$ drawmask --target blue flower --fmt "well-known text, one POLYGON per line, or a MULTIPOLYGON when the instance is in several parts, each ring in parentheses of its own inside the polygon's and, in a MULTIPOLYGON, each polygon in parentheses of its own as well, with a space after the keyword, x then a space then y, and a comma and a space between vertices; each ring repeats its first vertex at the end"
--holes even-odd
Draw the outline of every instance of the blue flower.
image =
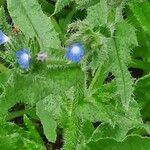
POLYGON ((30 53, 29 49, 23 49, 16 52, 18 53, 16 53, 18 60, 18 64, 24 69, 28 69, 30 64, 30 53))
POLYGON ((66 57, 67 59, 71 60, 76 63, 79 62, 80 62, 84 55, 84 45, 80 43, 76 43, 67 48, 66 57))
POLYGON ((7 36, 0 30, 0 45, 1 45, 5 43, 10 41, 9 37, 7 36))

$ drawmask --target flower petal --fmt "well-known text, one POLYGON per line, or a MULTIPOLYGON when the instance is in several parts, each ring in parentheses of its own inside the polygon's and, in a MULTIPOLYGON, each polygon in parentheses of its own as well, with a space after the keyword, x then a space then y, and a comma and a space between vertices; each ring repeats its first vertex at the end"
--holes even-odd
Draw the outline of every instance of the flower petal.
POLYGON ((24 49, 17 51, 16 55, 18 59, 18 64, 24 69, 28 69, 30 64, 30 53, 29 49, 24 49))
POLYGON ((67 48, 66 57, 67 59, 71 60, 76 63, 79 62, 80 62, 84 55, 84 45, 80 43, 76 43, 67 48))
POLYGON ((10 38, 7 36, 0 30, 0 45, 4 44, 5 43, 10 41, 10 38))

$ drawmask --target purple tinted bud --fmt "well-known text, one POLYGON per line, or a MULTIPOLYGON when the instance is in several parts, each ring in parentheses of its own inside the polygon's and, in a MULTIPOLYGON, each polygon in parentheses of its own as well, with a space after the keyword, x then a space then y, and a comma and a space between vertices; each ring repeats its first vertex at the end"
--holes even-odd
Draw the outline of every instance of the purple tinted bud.
POLYGON ((40 52, 37 57, 38 62, 39 61, 43 61, 42 62, 46 60, 48 56, 47 52, 40 52))

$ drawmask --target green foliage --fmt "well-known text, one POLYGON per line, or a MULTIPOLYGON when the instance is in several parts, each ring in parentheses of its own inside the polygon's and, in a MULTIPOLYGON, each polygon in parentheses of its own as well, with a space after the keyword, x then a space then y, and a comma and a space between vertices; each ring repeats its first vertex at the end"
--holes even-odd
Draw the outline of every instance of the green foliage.
POLYGON ((0 46, 0 140, 0 149, 29 149, 50 149, 59 145, 58 141, 63 141, 61 148, 65 150, 102 149, 106 150, 113 149, 129 150, 136 149, 149 150, 149 140, 150 128, 149 122, 150 116, 149 104, 150 98, 149 94, 150 84, 149 68, 150 60, 150 46, 149 39, 150 35, 149 16, 149 2, 146 0, 136 1, 114 0, 59 0, 55 1, 41 0, 18 0, 20 1, 7 0, 7 9, 4 3, 0 10, 0 29, 11 38, 11 42, 5 44, 0 46), (84 56, 78 64, 70 61, 65 58, 66 52, 66 47, 77 42, 84 44, 84 56), (17 50, 29 48, 31 60, 29 69, 24 70, 19 66, 16 55, 17 50), (47 51, 47 59, 43 61, 37 60, 40 51, 47 51), (142 72, 139 76, 137 68, 142 72), (21 124, 16 122, 21 119, 21 124), (18 27, 21 31, 16 31, 18 27), (12 121, 16 123, 9 123, 12 121))
POLYGON ((14 150, 19 149, 23 149, 27 150, 32 149, 36 149, 38 150, 45 149, 43 143, 41 141, 37 141, 32 138, 32 132, 26 130, 12 123, 4 122, 6 121, 1 120, 0 127, 1 127, 0 134, 0 148, 5 150, 12 149, 14 150))
POLYGON ((117 142, 113 139, 102 139, 98 141, 93 142, 95 141, 93 141, 89 143, 87 148, 84 148, 89 150, 98 149, 108 150, 112 149, 113 146, 113 150, 119 150, 117 149, 126 150, 134 150, 136 148, 138 150, 148 150, 150 145, 150 143, 149 138, 143 138, 136 136, 131 136, 127 137, 123 142, 117 142))
POLYGON ((24 116, 24 122, 26 126, 26 127, 31 134, 32 135, 30 135, 33 140, 38 143, 41 143, 42 145, 43 141, 41 139, 39 134, 33 123, 30 119, 30 118, 25 115, 24 116))
MULTIPOLYGON (((140 117, 140 112, 138 106, 138 105, 134 100, 131 105, 130 103, 130 108, 128 111, 124 111, 124 110, 121 106, 121 104, 114 104, 113 99, 110 98, 110 100, 104 99, 106 97, 100 97, 95 103, 93 98, 92 102, 82 104, 77 110, 77 114, 81 117, 83 121, 97 122, 101 121, 106 123, 102 125, 100 125, 100 127, 95 130, 92 138, 96 138, 97 139, 105 137, 112 137, 119 141, 124 139, 124 138, 130 129, 135 128, 143 127, 144 125, 141 118, 140 117)), ((107 93, 103 92, 104 95, 107 93)))
POLYGON ((46 110, 45 111, 45 107, 42 102, 38 102, 37 107, 37 114, 39 117, 43 126, 44 132, 44 133, 49 141, 54 142, 56 141, 57 134, 56 131, 57 125, 55 120, 53 119, 51 114, 46 110))
POLYGON ((149 114, 150 110, 149 107, 150 99, 150 95, 146 92, 145 91, 149 90, 150 86, 150 76, 149 74, 140 79, 136 82, 136 87, 134 93, 137 99, 137 103, 138 102, 140 107, 142 110, 142 112, 143 118, 147 119, 149 118, 149 114))
POLYGON ((116 82, 118 89, 118 94, 120 94, 121 100, 123 105, 127 110, 131 100, 132 92, 133 94, 133 89, 132 85, 133 83, 131 77, 131 76, 128 71, 126 65, 129 63, 130 59, 130 51, 129 51, 132 45, 138 46, 137 40, 136 38, 135 29, 131 26, 126 23, 119 23, 116 29, 117 29, 115 36, 115 40, 110 43, 110 48, 111 52, 113 55, 111 56, 113 61, 112 62, 112 72, 115 76, 116 78, 116 82), (114 58, 116 59, 113 59, 114 58))
MULTIPOLYGON (((17 103, 22 102, 24 102, 33 106, 39 101, 43 99, 52 93, 56 94, 62 92, 64 92, 66 90, 73 84, 80 79, 80 76, 77 77, 76 76, 77 73, 79 76, 80 70, 77 68, 75 68, 71 70, 68 68, 65 69, 67 70, 62 70, 62 72, 59 71, 59 75, 58 73, 58 69, 53 69, 50 71, 46 67, 47 73, 40 70, 40 74, 37 76, 35 76, 35 73, 31 73, 24 75, 15 71, 11 70, 11 73, 6 81, 5 89, 6 94, 1 98, 0 105, 2 106, 6 106, 0 110, 0 114, 6 113, 8 109, 17 103), (73 83, 72 80, 74 80, 75 81, 73 83), (76 80, 73 79, 76 77, 76 79, 76 80), (33 93, 30 92, 33 91, 33 93)), ((82 74, 81 72, 81 76, 82 78, 82 74)))
POLYGON ((57 13, 62 10, 65 6, 69 5, 72 0, 57 0, 55 7, 55 9, 54 13, 57 13))
POLYGON ((0 7, 6 4, 6 0, 1 0, 0 3, 0 7))
POLYGON ((43 11, 44 13, 45 11, 45 14, 49 16, 53 14, 51 13, 53 13, 55 8, 53 4, 50 3, 46 0, 38 0, 39 4, 40 4, 43 11))
POLYGON ((51 48, 56 48, 56 49, 60 47, 60 42, 58 38, 58 36, 54 29, 53 25, 51 21, 51 18, 49 18, 45 15, 43 13, 40 6, 37 1, 33 0, 32 0, 29 2, 28 2, 24 0, 16 1, 9 0, 7 1, 8 7, 8 9, 10 13, 14 23, 16 27, 20 28, 21 30, 28 38, 32 38, 36 37, 38 40, 40 44, 41 48, 41 50, 47 51, 51 48), (38 21, 38 18, 40 18, 43 20, 38 21), (21 12, 23 13, 20 13, 21 12))
POLYGON ((85 21, 90 25, 93 27, 97 26, 98 25, 105 25, 107 22, 108 11, 107 4, 105 0, 101 0, 100 2, 95 5, 88 8, 87 11, 87 16, 85 21), (104 16, 102 15, 105 14, 104 16))
POLYGON ((75 0, 76 4, 77 4, 77 8, 82 10, 83 9, 87 8, 99 2, 99 0, 75 0))
POLYGON ((134 3, 130 5, 131 10, 133 11, 134 15, 143 29, 150 34, 149 30, 150 28, 150 19, 149 21, 150 15, 150 3, 148 2, 143 2, 145 3, 140 4, 142 3, 134 3))
POLYGON ((3 7, 1 7, 0 10, 0 29, 4 29, 2 30, 5 31, 7 33, 11 28, 10 24, 9 26, 8 23, 5 21, 7 20, 5 15, 5 11, 3 7))

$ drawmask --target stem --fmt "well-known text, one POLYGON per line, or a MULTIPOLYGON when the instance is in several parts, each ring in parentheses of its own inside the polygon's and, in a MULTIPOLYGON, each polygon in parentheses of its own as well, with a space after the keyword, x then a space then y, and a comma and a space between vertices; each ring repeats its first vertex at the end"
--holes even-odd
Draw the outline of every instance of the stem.
POLYGON ((62 67, 60 66, 64 67, 69 68, 79 67, 80 65, 73 63, 68 63, 67 61, 61 60, 49 60, 46 62, 47 66, 56 66, 54 65, 62 67))

